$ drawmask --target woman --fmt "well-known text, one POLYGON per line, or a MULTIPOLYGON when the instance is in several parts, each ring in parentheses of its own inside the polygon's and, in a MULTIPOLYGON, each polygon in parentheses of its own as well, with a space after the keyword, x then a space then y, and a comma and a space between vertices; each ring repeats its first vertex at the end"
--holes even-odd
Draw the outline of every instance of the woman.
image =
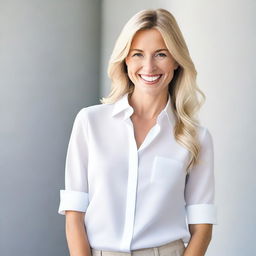
POLYGON ((216 224, 216 209, 214 201, 213 143, 209 129, 200 125, 195 115, 202 103, 198 100, 197 93, 204 99, 204 95, 196 85, 196 71, 185 42, 174 17, 166 9, 143 10, 132 17, 124 27, 115 45, 109 64, 108 74, 112 81, 112 88, 109 96, 102 99, 100 104, 81 109, 76 117, 71 135, 67 153, 65 176, 65 190, 61 190, 59 213, 66 215, 66 232, 70 255, 111 255, 122 254, 169 255, 200 256, 205 254, 212 236, 212 224, 216 224), (183 243, 188 243, 186 248, 183 243))

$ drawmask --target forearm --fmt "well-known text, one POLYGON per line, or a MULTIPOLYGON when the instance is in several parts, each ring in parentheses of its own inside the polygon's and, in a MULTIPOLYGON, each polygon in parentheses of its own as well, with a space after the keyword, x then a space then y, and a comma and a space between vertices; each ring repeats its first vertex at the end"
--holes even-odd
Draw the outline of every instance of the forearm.
POLYGON ((70 256, 91 256, 91 251, 86 231, 84 224, 84 220, 83 219, 84 213, 81 213, 68 211, 66 214, 66 234, 68 246, 69 248, 70 256))
POLYGON ((211 240, 212 230, 212 225, 210 224, 190 224, 189 227, 191 235, 191 238, 188 245, 185 250, 184 255, 185 256, 204 256, 209 244, 211 240))

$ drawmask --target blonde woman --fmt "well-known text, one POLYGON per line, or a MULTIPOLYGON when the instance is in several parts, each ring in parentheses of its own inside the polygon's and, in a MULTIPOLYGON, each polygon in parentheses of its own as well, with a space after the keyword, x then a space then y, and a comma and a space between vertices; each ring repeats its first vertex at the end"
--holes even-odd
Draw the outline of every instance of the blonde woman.
POLYGON ((75 118, 67 153, 65 175, 65 190, 61 190, 59 212, 66 215, 66 234, 70 255, 79 256, 121 256, 125 255, 166 256, 204 256, 212 236, 212 225, 216 223, 216 208, 214 200, 213 141, 208 129, 199 124, 196 114, 205 97, 196 84, 196 71, 182 34, 172 14, 164 9, 140 11, 127 22, 117 40, 110 59, 108 73, 113 84, 109 96, 102 99, 100 104, 81 109, 75 118))

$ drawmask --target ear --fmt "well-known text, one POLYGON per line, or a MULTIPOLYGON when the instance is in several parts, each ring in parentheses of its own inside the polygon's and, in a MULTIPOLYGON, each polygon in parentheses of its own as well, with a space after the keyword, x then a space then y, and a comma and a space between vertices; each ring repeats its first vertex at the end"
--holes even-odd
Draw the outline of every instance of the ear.
POLYGON ((128 69, 127 66, 126 61, 123 62, 124 66, 124 72, 127 73, 128 73, 128 69))
POLYGON ((125 57, 124 61, 127 66, 128 59, 128 56, 126 57, 125 57))
POLYGON ((175 60, 174 70, 176 70, 179 66, 178 62, 176 61, 175 60))

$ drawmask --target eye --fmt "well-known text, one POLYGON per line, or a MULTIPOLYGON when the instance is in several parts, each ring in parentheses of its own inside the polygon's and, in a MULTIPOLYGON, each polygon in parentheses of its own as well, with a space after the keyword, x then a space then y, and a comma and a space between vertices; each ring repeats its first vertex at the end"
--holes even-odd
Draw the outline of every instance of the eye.
POLYGON ((136 53, 132 55, 132 57, 137 56, 142 56, 142 54, 140 53, 136 53))
POLYGON ((167 55, 163 53, 158 53, 157 56, 164 57, 168 56, 167 55))

